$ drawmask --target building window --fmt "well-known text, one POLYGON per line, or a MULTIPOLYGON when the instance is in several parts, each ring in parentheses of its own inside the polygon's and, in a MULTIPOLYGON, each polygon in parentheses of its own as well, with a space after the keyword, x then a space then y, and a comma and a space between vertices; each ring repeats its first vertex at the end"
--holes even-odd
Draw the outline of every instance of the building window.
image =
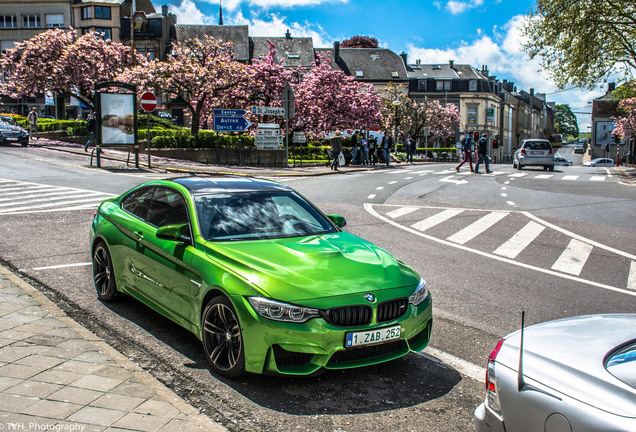
POLYGON ((288 59, 300 59, 300 54, 296 53, 289 53, 288 55, 288 59))
POLYGON ((40 26, 40 22, 39 15, 23 15, 23 27, 26 28, 37 28, 40 26))
POLYGON ((478 119, 477 112, 478 108, 476 107, 467 107, 467 124, 471 125, 475 125, 478 123, 478 119))
POLYGON ((359 70, 356 70, 356 77, 359 78, 363 78, 364 76, 363 71, 359 70))
POLYGON ((477 80, 469 80, 469 91, 477 91, 477 80))
POLYGON ((420 79, 422 80, 418 80, 418 91, 426 91, 426 80, 424 79, 420 79))
POLYGON ((100 37, 105 40, 108 39, 112 39, 111 34, 111 29, 109 28, 95 28, 95 30, 94 30, 98 35, 100 37))
POLYGON ((88 6, 86 7, 82 7, 81 10, 81 20, 90 19, 93 17, 92 11, 92 7, 88 6))
POLYGON ((111 9, 110 7, 102 6, 95 6, 95 18, 100 19, 105 19, 110 20, 111 18, 111 9))
POLYGON ((399 72, 397 71, 392 71, 392 77, 395 78, 399 78, 399 72))
POLYGON ((62 14, 47 14, 45 17, 46 23, 46 27, 50 28, 55 27, 64 27, 64 15, 62 14))
POLYGON ((15 15, 0 15, 0 28, 16 28, 17 26, 17 19, 15 15))
POLYGON ((0 52, 4 53, 5 52, 9 49, 11 49, 15 47, 15 41, 11 40, 2 40, 4 41, 0 41, 0 52))
POLYGON ((155 48, 154 47, 142 48, 137 48, 136 51, 141 54, 145 56, 148 60, 155 60, 156 56, 155 52, 155 48))
POLYGON ((439 91, 450 91, 451 89, 451 81, 447 80, 437 80, 436 83, 436 90, 439 91))

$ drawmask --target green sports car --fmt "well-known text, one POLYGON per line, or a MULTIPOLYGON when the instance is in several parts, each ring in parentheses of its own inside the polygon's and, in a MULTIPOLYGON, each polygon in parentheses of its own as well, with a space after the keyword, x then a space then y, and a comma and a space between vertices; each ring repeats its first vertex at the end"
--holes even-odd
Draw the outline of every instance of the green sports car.
POLYGON ((385 362, 425 348, 429 342, 432 326, 432 300, 425 281, 410 268, 373 244, 341 230, 345 223, 343 216, 324 214, 291 188, 269 181, 231 176, 191 177, 148 182, 101 204, 91 225, 91 246, 94 281, 100 301, 112 301, 125 292, 194 333, 200 340, 213 371, 227 377, 236 377, 246 372, 306 375, 325 369, 345 369, 385 362))

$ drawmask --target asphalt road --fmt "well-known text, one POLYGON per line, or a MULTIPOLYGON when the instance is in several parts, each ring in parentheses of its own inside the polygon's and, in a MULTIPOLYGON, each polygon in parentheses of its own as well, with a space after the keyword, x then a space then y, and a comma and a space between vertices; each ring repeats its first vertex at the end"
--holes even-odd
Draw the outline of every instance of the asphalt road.
POLYGON ((303 193, 327 213, 340 213, 348 219, 347 230, 374 242, 413 267, 428 280, 434 301, 434 327, 432 343, 424 352, 383 365, 304 378, 249 376, 240 380, 221 380, 208 371, 199 342, 193 336, 132 299, 108 306, 96 300, 91 280, 87 234, 96 203, 112 194, 118 194, 147 179, 173 175, 131 169, 122 164, 108 163, 108 169, 89 168, 87 158, 35 148, 0 147, 0 259, 34 281, 72 316, 148 370, 190 402, 234 431, 298 431, 472 430, 472 412, 482 399, 485 360, 499 338, 518 328, 522 309, 529 324, 556 318, 591 313, 634 312, 636 304, 636 223, 634 219, 636 188, 621 184, 617 175, 600 168, 566 167, 551 173, 535 170, 513 171, 510 166, 492 165, 496 175, 456 174, 453 165, 420 165, 313 178, 277 178, 303 193), (56 194, 69 194, 63 201, 55 201, 56 194))

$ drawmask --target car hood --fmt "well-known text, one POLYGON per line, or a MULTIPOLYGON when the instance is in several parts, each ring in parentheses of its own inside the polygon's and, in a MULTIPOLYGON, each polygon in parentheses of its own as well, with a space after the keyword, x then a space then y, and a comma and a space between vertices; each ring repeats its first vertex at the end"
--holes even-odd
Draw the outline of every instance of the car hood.
MULTIPOLYGON (((535 325, 525 329, 523 351, 523 371, 526 378, 536 381, 561 393, 608 412, 627 417, 636 417, 636 390, 614 377, 605 369, 604 362, 608 353, 628 341, 636 339, 636 314, 617 314, 615 315, 593 315, 563 319, 535 325)), ((508 335, 495 361, 518 371, 520 331, 508 335)))
POLYGON ((9 130, 15 132, 20 132, 27 133, 27 131, 23 128, 19 126, 12 125, 6 124, 0 124, 0 130, 9 130))
POLYGON ((382 249, 366 241, 346 232, 315 236, 255 241, 219 242, 206 242, 206 252, 209 258, 226 267, 274 299, 290 302, 298 302, 317 298, 409 286, 416 286, 420 278, 415 272, 382 249))

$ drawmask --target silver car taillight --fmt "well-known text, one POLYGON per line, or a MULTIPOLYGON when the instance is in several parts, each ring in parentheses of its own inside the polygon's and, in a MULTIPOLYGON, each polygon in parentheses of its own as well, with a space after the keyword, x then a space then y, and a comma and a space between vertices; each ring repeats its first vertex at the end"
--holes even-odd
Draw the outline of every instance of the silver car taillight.
POLYGON ((501 408, 495 371, 496 358, 505 339, 501 339, 498 343, 495 348, 489 356, 486 374, 487 405, 497 414, 501 416, 501 408))

